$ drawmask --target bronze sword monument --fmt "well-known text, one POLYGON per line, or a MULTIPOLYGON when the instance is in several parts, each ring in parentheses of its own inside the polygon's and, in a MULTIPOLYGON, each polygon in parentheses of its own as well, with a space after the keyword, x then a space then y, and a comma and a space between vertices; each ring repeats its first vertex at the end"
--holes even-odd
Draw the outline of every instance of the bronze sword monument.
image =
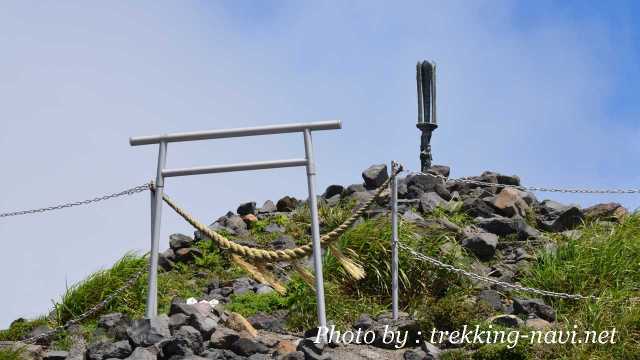
POLYGON ((421 145, 420 149, 421 171, 426 173, 432 164, 432 156, 430 143, 433 131, 437 128, 436 109, 436 64, 425 60, 417 64, 416 70, 418 105, 418 121, 416 126, 421 132, 421 145))

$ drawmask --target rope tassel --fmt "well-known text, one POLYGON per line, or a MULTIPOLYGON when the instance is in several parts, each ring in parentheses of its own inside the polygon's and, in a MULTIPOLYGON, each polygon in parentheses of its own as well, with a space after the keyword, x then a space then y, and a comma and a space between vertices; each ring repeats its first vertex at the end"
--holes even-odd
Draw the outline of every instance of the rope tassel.
POLYGON ((315 290, 315 276, 302 264, 298 261, 292 261, 291 264, 295 270, 299 273, 303 281, 313 289, 315 290))
POLYGON ((360 280, 364 278, 366 274, 363 267, 359 264, 342 253, 335 244, 331 244, 329 247, 333 256, 335 256, 341 265, 354 280, 360 280))
POLYGON ((246 271, 259 283, 271 286, 273 289, 281 295, 286 295, 286 289, 275 278, 263 265, 259 265, 255 266, 247 262, 237 255, 233 254, 231 257, 235 263, 246 271))

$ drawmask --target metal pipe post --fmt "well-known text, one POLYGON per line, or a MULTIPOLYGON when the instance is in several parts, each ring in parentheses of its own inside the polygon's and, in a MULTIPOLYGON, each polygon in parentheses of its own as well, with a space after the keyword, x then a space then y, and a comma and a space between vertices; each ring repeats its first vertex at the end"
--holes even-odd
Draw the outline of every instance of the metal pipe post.
POLYGON ((392 272, 392 315, 394 320, 398 320, 398 267, 399 263, 398 254, 398 211, 397 207, 398 191, 398 185, 397 176, 393 175, 396 168, 396 163, 392 162, 391 196, 392 208, 392 240, 391 244, 392 256, 392 262, 391 266, 392 272))
POLYGON ((159 251, 159 241, 161 225, 164 179, 162 172, 166 164, 167 143, 163 140, 159 145, 158 162, 155 186, 155 193, 152 198, 153 199, 152 208, 152 222, 151 245, 149 271, 148 294, 147 300, 146 315, 149 318, 157 316, 158 303, 157 298, 158 255, 159 251))
POLYGON ((324 285, 323 280, 322 257, 322 251, 321 247, 317 203, 315 187, 315 177, 316 173, 311 136, 311 131, 308 129, 304 129, 304 139, 307 164, 308 191, 309 195, 308 203, 311 214, 311 220, 312 242, 314 266, 318 321, 320 326, 319 331, 321 333, 327 329, 327 324, 325 308, 324 285))

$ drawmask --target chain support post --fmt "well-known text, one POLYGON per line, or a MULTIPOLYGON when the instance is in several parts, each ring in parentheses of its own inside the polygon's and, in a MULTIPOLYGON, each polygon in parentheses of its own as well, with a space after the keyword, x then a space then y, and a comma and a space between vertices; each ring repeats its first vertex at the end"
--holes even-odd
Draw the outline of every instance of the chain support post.
POLYGON ((156 180, 154 186, 151 197, 151 248, 150 253, 149 276, 147 300, 146 313, 146 317, 149 318, 157 316, 158 306, 158 294, 157 294, 159 246, 159 241, 161 226, 163 196, 164 184, 164 177, 162 172, 166 165, 167 142, 162 140, 159 144, 157 168, 156 180))
POLYGON ((322 258, 322 250, 320 240, 319 220, 318 215, 317 200, 315 188, 315 180, 316 172, 311 133, 310 129, 305 129, 303 134, 307 164, 306 168, 307 170, 308 194, 308 203, 311 215, 311 224, 313 256, 315 279, 317 310, 320 337, 325 341, 323 334, 326 334, 327 326, 325 303, 322 258))
POLYGON ((390 183, 391 189, 391 217, 392 231, 391 248, 392 256, 391 260, 392 280, 392 312, 393 320, 398 320, 399 308, 399 287, 398 278, 399 274, 398 241, 398 181, 397 177, 399 166, 398 162, 392 161, 391 165, 392 173, 392 178, 390 183))

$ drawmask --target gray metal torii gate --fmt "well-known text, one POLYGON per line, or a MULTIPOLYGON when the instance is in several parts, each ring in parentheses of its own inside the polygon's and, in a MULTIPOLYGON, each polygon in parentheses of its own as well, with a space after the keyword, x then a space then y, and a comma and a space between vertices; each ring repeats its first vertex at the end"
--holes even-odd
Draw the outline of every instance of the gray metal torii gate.
POLYGON ((157 295, 157 281, 159 242, 164 182, 164 178, 192 175, 289 167, 306 166, 309 199, 308 199, 311 216, 312 245, 314 265, 318 320, 320 326, 325 329, 327 325, 326 319, 320 238, 315 181, 316 173, 311 131, 341 129, 341 121, 326 121, 322 122, 301 123, 245 128, 193 132, 137 137, 130 138, 130 146, 159 144, 155 190, 151 195, 151 241, 150 264, 146 317, 156 316, 158 304, 157 295), (171 142, 179 142, 265 135, 289 133, 302 132, 304 136, 305 158, 257 162, 172 169, 165 169, 166 164, 167 144, 171 142))

